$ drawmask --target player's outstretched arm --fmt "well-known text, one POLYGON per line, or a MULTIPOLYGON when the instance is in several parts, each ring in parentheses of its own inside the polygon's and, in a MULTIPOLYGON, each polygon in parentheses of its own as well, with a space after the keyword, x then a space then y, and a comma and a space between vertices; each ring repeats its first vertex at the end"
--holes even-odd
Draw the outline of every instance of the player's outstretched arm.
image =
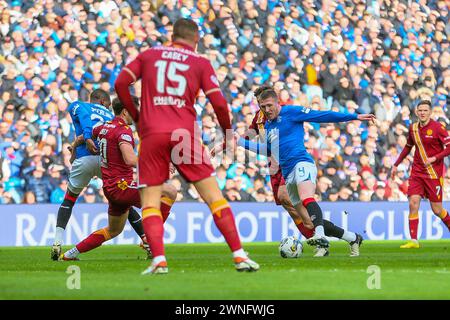
POLYGON ((243 147, 247 150, 254 152, 258 154, 270 157, 271 155, 271 151, 269 145, 268 145, 264 143, 259 143, 248 140, 241 137, 236 133, 235 132, 235 136, 237 143, 237 145, 243 147))
POLYGON ((353 121, 351 120, 372 121, 376 120, 374 114, 360 114, 362 115, 345 113, 330 111, 319 111, 299 106, 293 106, 289 108, 289 113, 296 121, 301 122, 331 123, 353 121))
POLYGON ((131 95, 128 87, 141 78, 141 56, 139 55, 138 57, 123 68, 119 74, 115 82, 114 87, 118 96, 119 100, 121 101, 132 117, 135 123, 138 123, 139 117, 139 112, 136 105, 134 104, 133 99, 131 95))
POLYGON ((129 86, 135 82, 135 80, 129 72, 124 68, 120 73, 115 82, 114 86, 119 99, 123 104, 125 108, 129 111, 134 121, 137 122, 139 117, 139 113, 136 107, 133 102, 132 97, 129 90, 129 86))
POLYGON ((375 119, 376 119, 375 115, 371 114, 359 114, 357 117, 358 120, 362 121, 366 121, 374 123, 375 119))
POLYGON ((394 164, 391 170, 391 178, 393 179, 395 176, 397 172, 397 168, 400 163, 407 157, 410 152, 412 148, 412 145, 410 145, 406 144, 404 148, 400 154, 398 158, 394 164))

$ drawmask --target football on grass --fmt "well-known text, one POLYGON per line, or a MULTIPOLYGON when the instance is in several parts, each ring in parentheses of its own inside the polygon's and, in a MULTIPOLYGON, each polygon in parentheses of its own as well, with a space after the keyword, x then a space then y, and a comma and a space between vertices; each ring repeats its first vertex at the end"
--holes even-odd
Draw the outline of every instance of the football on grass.
POLYGON ((279 250, 281 257, 286 258, 296 258, 300 257, 303 251, 303 247, 301 241, 295 237, 293 236, 289 236, 282 239, 279 246, 279 250))

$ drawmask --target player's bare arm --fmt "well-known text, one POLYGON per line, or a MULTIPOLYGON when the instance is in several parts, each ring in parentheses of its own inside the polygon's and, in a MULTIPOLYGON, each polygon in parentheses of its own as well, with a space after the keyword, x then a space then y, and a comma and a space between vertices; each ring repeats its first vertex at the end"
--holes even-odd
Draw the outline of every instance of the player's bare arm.
POLYGON ((130 166, 134 167, 137 165, 138 159, 134 151, 133 147, 130 143, 122 142, 121 142, 119 146, 121 152, 125 163, 130 166))

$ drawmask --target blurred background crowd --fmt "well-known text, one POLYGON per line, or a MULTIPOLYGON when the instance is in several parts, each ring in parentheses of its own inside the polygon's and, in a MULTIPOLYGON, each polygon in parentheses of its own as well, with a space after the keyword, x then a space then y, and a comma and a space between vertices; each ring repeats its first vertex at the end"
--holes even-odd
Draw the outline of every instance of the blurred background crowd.
MULTIPOLYGON (((397 176, 392 180, 389 176, 391 167, 406 142, 408 127, 415 119, 413 108, 422 95, 432 96, 433 118, 449 127, 450 53, 448 41, 449 31, 448 5, 442 0, 326 0, 275 1, 271 0, 166 0, 162 1, 112 0, 68 0, 0 1, 0 203, 61 203, 65 192, 70 165, 67 147, 75 136, 66 107, 75 100, 87 101, 90 90, 100 87, 113 93, 114 81, 123 66, 149 47, 169 42, 174 21, 181 17, 189 17, 199 24, 203 38, 197 50, 211 60, 230 106, 234 126, 241 135, 249 126, 258 107, 251 91, 263 83, 271 83, 279 93, 282 104, 298 104, 314 109, 377 114, 378 123, 369 127, 357 122, 338 124, 306 124, 306 146, 315 158, 319 168, 317 187, 318 198, 323 201, 373 201, 380 200, 405 201, 410 157, 399 168, 397 176)), ((243 150, 238 150, 236 163, 227 158, 217 165, 217 179, 226 199, 233 201, 273 201, 266 157, 248 157, 243 150)), ((196 108, 205 143, 210 144, 220 130, 211 106, 203 95, 198 97, 196 108)), ((101 179, 94 179, 78 201, 90 203, 105 201, 101 188, 101 179)), ((171 181, 179 189, 178 200, 189 201, 199 198, 194 188, 176 174, 171 181)), ((450 171, 446 171, 444 200, 450 200, 450 171)), ((134 89, 139 96, 139 85, 134 89)))

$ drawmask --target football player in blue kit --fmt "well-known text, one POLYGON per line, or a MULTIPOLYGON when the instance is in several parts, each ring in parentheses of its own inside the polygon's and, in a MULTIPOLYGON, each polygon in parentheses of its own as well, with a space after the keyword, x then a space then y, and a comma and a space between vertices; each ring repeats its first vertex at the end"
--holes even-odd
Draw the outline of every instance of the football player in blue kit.
MULTIPOLYGON (((277 93, 271 86, 262 86, 255 93, 260 108, 267 118, 265 126, 266 132, 266 143, 256 143, 239 137, 238 144, 249 150, 262 154, 271 155, 278 161, 285 181, 290 200, 296 208, 302 205, 306 208, 315 228, 315 233, 313 237, 307 240, 307 244, 317 245, 322 253, 315 256, 324 256, 328 254, 329 243, 324 232, 322 210, 314 198, 316 187, 317 169, 313 158, 307 151, 304 144, 304 122, 314 122, 318 123, 341 122, 356 120, 365 121, 375 121, 375 116, 371 114, 351 114, 329 111, 316 111, 305 107, 293 105, 279 106, 277 93)), ((345 231, 352 248, 352 254, 359 255, 359 247, 362 242, 362 237, 352 232, 345 231)))

